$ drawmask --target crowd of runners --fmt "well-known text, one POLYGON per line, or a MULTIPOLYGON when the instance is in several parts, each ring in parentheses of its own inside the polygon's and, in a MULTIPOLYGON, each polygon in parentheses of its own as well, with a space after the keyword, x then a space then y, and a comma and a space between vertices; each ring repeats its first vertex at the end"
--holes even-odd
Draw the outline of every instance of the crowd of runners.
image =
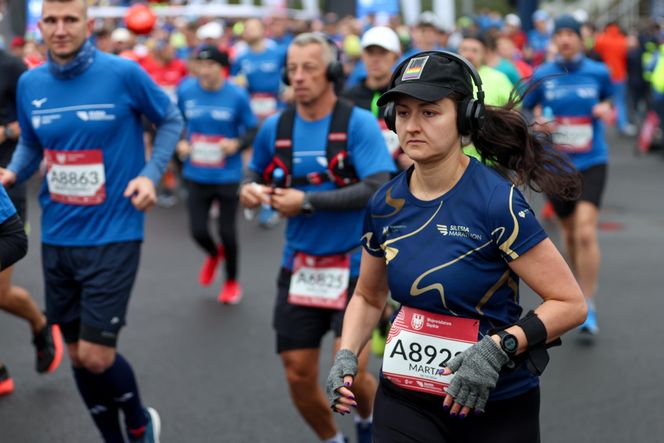
MULTIPOLYGON (((445 29, 436 15, 425 11, 410 28, 394 16, 382 23, 373 15, 364 20, 330 15, 309 22, 278 13, 258 19, 165 18, 146 29, 137 27, 135 19, 90 19, 85 0, 44 0, 38 38, 15 37, 0 58, 0 308, 30 323, 38 373, 57 371, 66 350, 78 390, 104 442, 159 441, 161 423, 157 408, 144 404, 132 366, 116 349, 139 266, 145 212, 156 204, 167 207, 186 203, 191 239, 201 250, 200 286, 223 282, 214 290, 220 304, 240 304, 243 290, 237 224, 257 219, 264 229, 286 223, 274 303, 275 351, 281 359, 293 405, 320 441, 334 443, 349 441, 337 428, 332 413, 354 413, 358 442, 539 441, 539 379, 560 336, 574 329, 591 337, 598 334, 596 293, 601 260, 597 230, 609 160, 606 125, 614 125, 621 137, 634 137, 649 120, 664 121, 664 31, 655 20, 626 31, 614 22, 598 30, 583 13, 553 15, 540 9, 531 17, 535 28, 524 33, 519 16, 488 11, 457 20, 455 29, 445 29), (38 175, 45 312, 33 296, 12 281, 13 265, 26 254, 26 181, 38 175), (325 387, 318 384, 321 338, 333 331, 335 360, 325 387), (543 303, 527 314, 519 304, 520 279, 540 296, 543 303), (544 214, 535 214, 522 193, 525 188, 545 193, 549 203, 544 214), (537 218, 556 218, 564 239, 558 252, 537 218), (383 359, 379 375, 366 369, 371 351, 383 359)), ((11 394, 14 388, 8 369, 0 363, 0 395, 11 394)))

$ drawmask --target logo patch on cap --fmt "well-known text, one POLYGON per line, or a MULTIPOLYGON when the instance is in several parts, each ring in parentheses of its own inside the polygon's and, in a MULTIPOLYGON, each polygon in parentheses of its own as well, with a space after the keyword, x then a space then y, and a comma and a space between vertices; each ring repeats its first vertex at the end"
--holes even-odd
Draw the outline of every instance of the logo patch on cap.
POLYGON ((409 80, 418 79, 420 78, 425 65, 428 60, 429 56, 425 56, 421 57, 417 57, 410 60, 403 74, 401 79, 402 81, 409 80))

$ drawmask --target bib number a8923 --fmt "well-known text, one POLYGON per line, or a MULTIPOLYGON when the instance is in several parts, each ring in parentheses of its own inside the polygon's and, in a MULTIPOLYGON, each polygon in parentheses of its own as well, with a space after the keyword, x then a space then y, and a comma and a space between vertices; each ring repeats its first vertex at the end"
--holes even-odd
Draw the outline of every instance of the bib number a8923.
POLYGON ((393 383, 403 388, 442 396, 452 377, 439 374, 439 370, 452 358, 470 347, 476 342, 479 329, 479 320, 443 315, 409 307, 403 305, 389 332, 384 353, 382 370, 385 377, 393 383))

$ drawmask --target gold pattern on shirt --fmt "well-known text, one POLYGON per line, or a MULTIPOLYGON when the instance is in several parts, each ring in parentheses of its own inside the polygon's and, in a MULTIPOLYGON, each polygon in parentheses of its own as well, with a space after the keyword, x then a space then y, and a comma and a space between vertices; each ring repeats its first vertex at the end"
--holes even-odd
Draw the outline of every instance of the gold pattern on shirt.
POLYGON ((413 283, 410 290, 410 295, 414 297, 418 296, 431 290, 435 290, 439 292, 443 306, 450 311, 453 315, 457 315, 447 306, 445 298, 445 292, 443 284, 438 282, 434 283, 422 288, 418 287, 420 282, 428 275, 462 260, 467 257, 493 243, 494 241, 490 240, 476 248, 470 250, 456 258, 428 270, 419 276, 413 283))
POLYGON ((389 245, 409 237, 415 235, 420 232, 430 224, 436 216, 440 210, 443 204, 442 200, 436 210, 430 218, 420 227, 414 231, 410 233, 404 235, 393 239, 387 240, 380 246, 385 252, 386 266, 393 259, 395 258, 399 251, 397 248, 391 247, 389 245))
POLYGON ((475 309, 481 315, 485 315, 482 311, 482 307, 487 303, 497 290, 505 284, 510 278, 510 271, 508 268, 493 286, 487 291, 478 304, 475 309))
MULTIPOLYGON (((513 230, 511 234, 503 243, 498 246, 500 250, 504 252, 507 255, 513 260, 518 258, 519 256, 516 252, 511 249, 514 242, 517 238, 519 233, 519 225, 518 220, 514 212, 513 207, 513 200, 514 186, 512 185, 510 190, 509 203, 509 210, 513 220, 514 224, 513 230)), ((502 231, 500 235, 498 236, 497 243, 499 242, 506 231, 506 227, 501 227, 496 229, 492 232, 492 236, 496 231, 502 231)))
POLYGON ((391 193, 393 188, 391 187, 386 193, 385 200, 387 205, 395 209, 388 214, 382 215, 372 214, 372 218, 388 218, 397 214, 404 207, 405 203, 405 199, 401 198, 392 198, 391 193))

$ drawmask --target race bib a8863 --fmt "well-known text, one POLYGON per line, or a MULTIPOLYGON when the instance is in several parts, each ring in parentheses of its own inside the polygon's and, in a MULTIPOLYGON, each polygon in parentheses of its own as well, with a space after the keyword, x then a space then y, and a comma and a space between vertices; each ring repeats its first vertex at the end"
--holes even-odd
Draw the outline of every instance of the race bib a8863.
POLYGON ((62 151, 47 149, 44 153, 47 168, 46 178, 51 200, 74 205, 97 205, 103 203, 106 197, 105 178, 105 173, 102 149, 62 151))

